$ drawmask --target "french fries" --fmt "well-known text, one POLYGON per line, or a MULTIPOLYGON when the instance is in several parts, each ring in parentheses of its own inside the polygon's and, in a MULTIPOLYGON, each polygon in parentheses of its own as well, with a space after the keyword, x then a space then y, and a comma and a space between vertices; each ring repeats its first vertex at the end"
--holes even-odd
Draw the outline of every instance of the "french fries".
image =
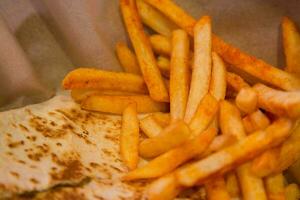
POLYGON ((166 37, 162 35, 156 34, 155 35, 151 35, 149 39, 154 52, 159 55, 170 56, 172 47, 171 45, 171 41, 169 37, 166 37))
POLYGON ((240 199, 240 193, 241 193, 240 191, 239 184, 236 174, 233 172, 229 172, 226 176, 226 180, 225 178, 226 183, 226 187, 229 194, 231 198, 236 199, 240 199))
POLYGON ((269 200, 285 200, 284 185, 284 181, 285 183, 284 177, 282 173, 279 173, 279 174, 272 176, 266 178, 265 180, 265 184, 268 197, 269 200))
POLYGON ((128 47, 124 42, 118 42, 116 45, 115 50, 116 48, 116 54, 121 65, 124 71, 126 72, 140 75, 141 73, 140 67, 139 67, 136 56, 135 55, 128 47))
POLYGON ((299 186, 296 184, 289 184, 285 189, 285 194, 286 200, 298 200, 300 197, 300 193, 299 186))
POLYGON ((160 70, 163 75, 164 76, 168 78, 170 77, 170 60, 167 58, 163 56, 158 56, 157 60, 157 64, 160 70))
POLYGON ((210 200, 229 200, 231 199, 228 192, 226 188, 226 185, 223 177, 219 177, 215 178, 206 182, 205 185, 205 190, 207 194, 207 199, 210 200))
POLYGON ((289 174, 291 174, 294 179, 295 179, 296 183, 300 184, 300 170, 299 172, 300 166, 300 160, 298 157, 298 160, 289 167, 288 170, 289 174))
POLYGON ((143 23, 151 28, 155 31, 165 36, 171 36, 173 30, 177 28, 177 26, 165 16, 158 11, 154 8, 148 4, 143 1, 145 0, 137 0, 136 2, 139 14, 140 14, 141 18, 143 23))
POLYGON ((184 118, 187 123, 189 123, 194 115, 201 100, 208 92, 210 83, 211 71, 211 19, 207 16, 203 16, 197 23, 194 29, 194 60, 190 88, 188 100, 186 108, 185 118, 184 118))
POLYGON ((145 95, 130 95, 126 96, 122 95, 112 95, 114 96, 106 95, 91 95, 84 100, 82 101, 81 106, 83 109, 93 111, 97 111, 107 113, 117 114, 121 114, 127 105, 132 102, 136 102, 137 104, 137 112, 140 113, 163 112, 168 110, 168 106, 166 103, 156 102, 152 100, 149 96, 145 95))
POLYGON ((186 32, 182 30, 175 30, 172 35, 172 52, 170 66, 170 91, 169 89, 170 97, 170 111, 171 121, 183 120, 185 114, 187 101, 189 93, 189 87, 190 73, 188 63, 189 65, 189 40, 188 36, 186 32))
POLYGON ((165 113, 157 112, 158 113, 154 113, 152 114, 153 118, 157 121, 158 124, 159 122, 160 126, 165 127, 169 125, 170 123, 170 115, 169 113, 165 113))
POLYGON ((169 96, 163 80, 159 70, 157 66, 155 58, 148 38, 144 32, 142 24, 136 7, 135 0, 120 0, 121 9, 123 16, 124 21, 130 38, 137 56, 138 62, 142 72, 144 79, 149 91, 150 96, 155 100, 165 102, 169 101, 169 96))
POLYGON ((248 114, 253 113, 256 109, 257 111, 257 104, 258 98, 255 90, 249 87, 245 88, 243 88, 241 89, 236 97, 236 98, 235 102, 237 107, 243 112, 248 114))
POLYGON ((232 169, 234 165, 247 161, 251 159, 259 154, 264 151, 268 149, 282 141, 288 136, 290 131, 292 127, 292 122, 288 119, 284 118, 280 118, 273 123, 265 130, 256 132, 239 141, 235 144, 221 150, 201 160, 187 166, 179 170, 176 175, 180 184, 184 186, 191 186, 197 183, 201 183, 206 179, 216 174, 221 174, 232 169))
POLYGON ((150 138, 152 138, 159 135, 163 129, 158 122, 154 119, 153 115, 148 115, 148 116, 140 120, 140 129, 150 138))
POLYGON ((180 165, 198 155, 204 152, 210 143, 216 135, 216 129, 210 128, 197 136, 197 137, 188 141, 181 146, 170 150, 167 152, 159 156, 152 160, 144 166, 135 170, 130 172, 123 177, 124 180, 130 180, 145 179, 159 177, 171 172, 175 169, 180 165))
POLYGON ((300 74, 300 33, 299 33, 295 24, 292 20, 287 17, 284 17, 282 21, 282 34, 284 51, 286 59, 286 71, 297 74, 298 78, 300 74))
POLYGON ((270 125, 270 121, 266 115, 259 110, 258 110, 254 112, 250 114, 249 114, 243 118, 243 123, 246 133, 250 134, 251 133, 259 130, 263 130, 264 129, 270 125))
POLYGON ((261 108, 266 110, 279 116, 287 116, 291 118, 296 118, 300 116, 300 92, 286 92, 274 89, 271 88, 262 84, 257 84, 252 88, 257 92, 258 98, 258 106, 261 108))
POLYGON ((124 162, 129 169, 132 170, 136 168, 138 163, 139 158, 138 154, 139 132, 139 125, 137 115, 137 107, 136 103, 131 103, 124 109, 122 119, 122 127, 120 141, 120 150, 121 156, 124 162))
POLYGON ((139 153, 142 157, 147 158, 152 158, 161 155, 161 154, 166 152, 173 148, 177 147, 181 145, 189 139, 190 135, 190 130, 188 126, 182 121, 178 121, 170 125, 161 131, 158 136, 152 138, 146 139, 141 142, 139 146, 139 153))
POLYGON ((227 72, 226 75, 226 80, 228 85, 236 91, 239 92, 241 89, 246 87, 250 87, 250 85, 246 82, 243 80, 243 78, 236 74, 235 73, 227 72))
POLYGON ((86 89, 109 90, 113 90, 129 92, 147 94, 147 88, 143 79, 141 76, 136 75, 128 73, 116 72, 106 71, 98 69, 86 68, 78 68, 68 73, 64 79, 62 83, 64 89, 86 89))

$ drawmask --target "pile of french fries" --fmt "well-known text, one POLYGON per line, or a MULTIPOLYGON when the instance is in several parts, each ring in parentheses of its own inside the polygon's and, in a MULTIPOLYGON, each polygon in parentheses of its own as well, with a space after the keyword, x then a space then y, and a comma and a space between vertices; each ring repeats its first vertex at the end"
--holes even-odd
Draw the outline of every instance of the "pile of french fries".
POLYGON ((122 179, 126 181, 149 180, 149 185, 144 192, 144 198, 151 200, 164 200, 173 199, 188 187, 204 187, 207 199, 212 200, 242 199, 251 200, 293 200, 300 199, 299 185, 286 180, 282 173, 291 173, 300 183, 300 126, 297 121, 300 116, 300 35, 294 23, 285 16, 282 22, 283 44, 286 60, 285 71, 274 67, 257 58, 251 56, 228 44, 212 33, 212 19, 208 16, 203 16, 198 21, 193 18, 171 0, 120 0, 121 11, 134 51, 123 42, 116 43, 116 53, 124 72, 114 72, 88 68, 79 68, 69 73, 63 81, 63 88, 71 90, 72 99, 81 104, 82 109, 122 115, 122 127, 120 139, 120 154, 129 171, 122 179), (143 24, 153 30, 155 34, 149 35, 145 32, 143 24), (138 167, 140 158, 149 160, 145 165, 138 167), (150 113, 142 118, 137 115, 140 113, 150 113))

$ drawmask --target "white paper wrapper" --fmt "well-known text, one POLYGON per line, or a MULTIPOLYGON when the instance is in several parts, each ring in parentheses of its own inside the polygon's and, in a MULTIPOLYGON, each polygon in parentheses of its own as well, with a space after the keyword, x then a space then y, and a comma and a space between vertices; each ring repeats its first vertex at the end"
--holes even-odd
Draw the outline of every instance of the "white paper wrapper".
MULTIPOLYGON (((55 94, 55 90, 60 89, 60 82, 66 73, 75 67, 95 67, 112 70, 121 70, 114 53, 114 46, 117 41, 128 41, 121 17, 117 0, 1 0, 0 5, 0 103, 3 110, 45 100, 55 94)), ((211 15, 213 20, 213 31, 224 39, 245 51, 258 57, 276 66, 283 66, 284 62, 281 41, 280 22, 284 15, 291 17, 296 23, 300 24, 300 4, 298 0, 270 0, 266 1, 256 0, 246 0, 242 1, 230 0, 177 0, 175 1, 196 18, 200 18, 204 14, 211 15)))

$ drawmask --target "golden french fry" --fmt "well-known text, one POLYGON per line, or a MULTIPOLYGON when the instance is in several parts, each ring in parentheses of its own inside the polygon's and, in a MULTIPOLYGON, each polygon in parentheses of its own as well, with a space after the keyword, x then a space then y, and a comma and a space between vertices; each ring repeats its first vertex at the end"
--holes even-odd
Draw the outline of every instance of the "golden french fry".
POLYGON ((141 142, 139 146, 139 155, 145 158, 152 158, 160 155, 168 151, 181 145, 189 139, 191 133, 189 128, 183 121, 179 121, 172 124, 171 124, 160 132, 158 136, 152 138, 146 139, 141 142))
POLYGON ((140 75, 141 73, 140 67, 139 67, 137 59, 135 55, 124 42, 118 42, 116 45, 116 54, 123 69, 126 72, 140 75))
POLYGON ((243 123, 245 130, 248 134, 256 131, 265 129, 266 128, 270 125, 270 121, 266 115, 262 112, 259 110, 258 110, 254 112, 250 114, 249 114, 243 118, 243 123))
POLYGON ((212 176, 220 173, 221 174, 232 169, 235 165, 249 160, 260 154, 262 152, 272 147, 282 141, 288 136, 290 131, 292 127, 292 122, 288 119, 284 118, 280 118, 263 131, 259 131, 252 134, 234 144, 215 153, 199 161, 197 161, 177 171, 176 176, 180 184, 186 186, 191 186, 197 183, 201 183, 206 179, 212 176))
POLYGON ((287 199, 285 197, 284 189, 285 191, 284 184, 285 180, 283 175, 284 174, 280 173, 279 174, 265 178, 265 183, 268 199, 269 200, 283 200, 287 199))
POLYGON ((257 109, 257 103, 258 99, 257 94, 255 90, 249 87, 247 87, 241 89, 236 97, 236 98, 235 102, 237 107, 243 112, 249 114, 255 112, 257 109))
POLYGON ((233 89, 238 92, 239 91, 243 88, 246 87, 250 87, 250 85, 246 82, 245 82, 243 78, 236 74, 235 73, 227 72, 226 75, 226 79, 228 86, 229 86, 233 89))
POLYGON ((139 125, 137 115, 137 107, 136 103, 131 103, 123 110, 122 123, 120 142, 120 153, 123 161, 127 167, 131 170, 135 169, 137 166, 139 157, 138 155, 139 133, 139 125))
POLYGON ((171 41, 169 37, 166 37, 162 35, 156 34, 152 35, 151 35, 149 39, 154 52, 157 54, 166 56, 170 56, 172 47, 171 45, 171 41))
POLYGON ((284 51, 286 59, 286 71, 297 74, 299 78, 300 72, 300 34, 297 29, 296 25, 292 20, 287 17, 284 17, 282 21, 282 31, 283 43, 284 51))
POLYGON ((296 181, 299 185, 300 183, 300 169, 299 171, 300 167, 300 159, 298 159, 294 164, 289 167, 288 171, 296 181))
POLYGON ((233 172, 229 172, 226 176, 226 187, 229 194, 231 198, 236 199, 240 199, 241 194, 239 186, 239 184, 236 174, 233 172))
POLYGON ((227 147, 233 144, 237 141, 236 137, 230 134, 231 135, 220 135, 216 136, 209 146, 208 148, 203 155, 203 157, 204 157, 214 152, 218 151, 223 148, 227 147))
POLYGON ((172 171, 182 164, 200 154, 204 152, 210 143, 216 135, 216 129, 211 128, 203 132, 193 139, 188 141, 182 145, 176 148, 172 149, 165 153, 159 156, 152 160, 144 166, 128 173, 124 178, 124 180, 131 180, 151 178, 159 177, 168 173, 172 171))
POLYGON ((229 200, 231 199, 227 190, 224 178, 222 177, 218 177, 210 180, 205 183, 205 189, 207 196, 207 200, 229 200))
MULTIPOLYGON (((213 34, 212 39, 212 44, 213 50, 217 53, 228 63, 234 67, 247 73, 269 84, 285 90, 296 90, 300 89, 300 80, 294 76, 290 74, 268 64, 261 60, 247 54, 243 52, 237 48, 226 43, 220 38, 213 34)), ((182 9, 172 1, 168 0, 144 0, 148 3, 159 10, 180 27, 188 32, 192 37, 194 33, 193 29, 196 23, 197 23, 195 19, 189 15, 182 9)))
POLYGON ((160 70, 163 75, 164 76, 168 78, 169 76, 170 78, 170 60, 167 58, 163 56, 158 56, 157 60, 157 64, 160 70))
POLYGON ((145 0, 136 0, 138 11, 141 17, 143 23, 148 26, 155 31, 165 36, 171 36, 173 30, 177 28, 177 26, 170 20, 160 12, 159 11, 148 4, 143 1, 145 0))
POLYGON ((170 123, 170 115, 169 113, 165 113, 157 112, 158 113, 153 113, 152 115, 156 122, 160 124, 160 126, 165 127, 169 125, 170 123))
POLYGON ((141 76, 135 75, 130 73, 116 72, 102 70, 98 69, 86 68, 78 68, 68 73, 64 79, 62 84, 65 89, 87 89, 110 90, 115 90, 128 92, 139 93, 147 93, 147 89, 143 79, 141 76))
POLYGON ((150 138, 154 137, 159 135, 163 129, 158 122, 154 119, 153 115, 148 115, 148 116, 140 120, 140 127, 143 132, 150 138))
POLYGON ((140 67, 146 84, 148 88, 151 98, 157 101, 167 102, 169 99, 168 92, 164 84, 164 82, 156 63, 156 61, 148 38, 144 32, 142 23, 141 23, 139 15, 136 7, 135 0, 120 0, 121 9, 123 16, 124 21, 130 38, 134 48, 138 61, 140 67))
POLYGON ((298 185, 296 184, 288 184, 290 185, 286 186, 285 190, 285 194, 286 200, 299 200, 300 196, 300 190, 298 185))
POLYGON ((219 104, 217 100, 210 94, 206 94, 199 104, 195 114, 191 121, 190 120, 189 126, 192 132, 192 136, 194 137, 206 129, 209 125, 214 119, 217 113, 219 106, 219 104))
POLYGON ((211 20, 209 16, 203 16, 197 23, 194 30, 194 60, 191 81, 189 95, 187 104, 186 109, 185 118, 184 118, 187 123, 189 123, 193 117, 202 98, 208 93, 211 77, 211 20))
POLYGON ((106 113, 121 114, 122 112, 128 104, 132 102, 136 102, 137 104, 137 112, 140 113, 144 113, 157 112, 161 111, 163 112, 168 110, 168 104, 164 103, 158 102, 153 101, 149 96, 145 95, 127 95, 129 96, 121 95, 92 95, 88 97, 81 103, 81 107, 86 110, 104 112, 106 113))
POLYGON ((189 93, 189 89, 190 73, 188 62, 189 62, 189 40, 188 36, 186 32, 182 30, 175 30, 172 35, 172 52, 170 66, 170 109, 171 121, 175 121, 183 119, 185 114, 187 101, 189 93))
POLYGON ((287 116, 291 118, 296 118, 300 116, 300 92, 287 92, 274 89, 269 87, 262 84, 257 84, 252 88, 257 92, 258 98, 258 106, 263 109, 268 111, 279 116, 287 116))

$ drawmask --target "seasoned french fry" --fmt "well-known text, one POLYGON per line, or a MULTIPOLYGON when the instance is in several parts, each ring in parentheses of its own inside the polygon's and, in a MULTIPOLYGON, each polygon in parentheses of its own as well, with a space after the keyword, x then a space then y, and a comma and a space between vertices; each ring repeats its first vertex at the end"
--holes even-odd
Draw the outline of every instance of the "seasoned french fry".
POLYGON ((170 125, 161 131, 158 136, 152 138, 146 139, 141 142, 139 146, 139 153, 142 157, 147 158, 152 158, 160 155, 168 151, 173 148, 177 147, 181 145, 189 139, 191 133, 189 128, 183 121, 179 121, 170 125))
POLYGON ((171 41, 169 37, 166 37, 162 35, 156 34, 150 36, 150 42, 154 52, 157 54, 166 56, 170 56, 172 47, 171 45, 171 41))
POLYGON ((136 56, 135 55, 128 47, 124 42, 118 42, 116 45, 116 54, 123 69, 126 72, 140 75, 141 73, 140 67, 139 67, 136 56))
POLYGON ((236 74, 235 73, 227 72, 226 75, 226 79, 228 86, 229 86, 235 90, 235 91, 239 92, 242 88, 246 87, 250 87, 250 85, 246 82, 243 80, 243 78, 236 74))
POLYGON ((296 118, 300 116, 300 92, 286 92, 274 89, 269 87, 262 84, 257 84, 252 88, 257 92, 258 98, 258 105, 259 107, 279 116, 287 116, 292 118, 296 118))
POLYGON ((258 99, 257 94, 255 90, 249 87, 247 87, 241 89, 236 97, 236 98, 235 102, 237 107, 243 112, 248 114, 253 113, 256 109, 257 111, 257 103, 258 99))
POLYGON ((171 121, 175 121, 183 119, 185 114, 187 101, 189 93, 189 89, 190 73, 188 64, 189 54, 189 40, 188 36, 186 32, 182 30, 175 30, 172 35, 172 52, 170 66, 170 109, 171 121))
POLYGON ((159 135, 163 129, 154 118, 153 115, 150 115, 140 120, 140 127, 143 132, 150 138, 154 137, 159 135))
POLYGON ((284 17, 282 21, 282 31, 283 43, 284 51, 286 59, 286 71, 297 74, 299 78, 300 74, 300 34, 297 29, 296 25, 292 20, 287 17, 284 17))
POLYGON ((284 177, 282 173, 279 173, 279 174, 265 178, 265 184, 268 197, 268 200, 285 200, 284 182, 284 177))
POLYGON ((187 123, 189 123, 193 117, 202 98, 208 93, 211 77, 211 19, 207 16, 203 16, 197 23, 194 30, 194 59, 193 68, 190 87, 189 95, 186 109, 185 118, 184 118, 187 123))
POLYGON ((217 113, 219 107, 219 103, 218 102, 211 94, 208 94, 204 96, 204 97, 198 106, 198 107, 194 116, 189 124, 189 126, 192 132, 192 136, 194 137, 206 129, 213 120, 215 117, 217 113))
POLYGON ((128 173, 124 178, 124 180, 131 180, 151 178, 159 177, 168 173, 172 171, 182 164, 196 156, 204 152, 210 143, 216 135, 216 129, 210 128, 200 134, 195 138, 188 141, 182 145, 167 152, 163 154, 152 160, 144 166, 128 173))
POLYGON ((229 194, 231 198, 236 199, 240 199, 240 194, 241 194, 239 186, 239 184, 236 174, 233 172, 229 172, 226 176, 226 187, 229 194))
MULTIPOLYGON (((213 34, 212 40, 212 44, 213 50, 221 56, 224 60, 226 62, 238 69, 239 69, 267 83, 282 89, 287 90, 296 90, 300 89, 300 80, 294 76, 290 74, 268 64, 263 61, 252 56, 248 55, 237 48, 230 45, 226 43, 220 38, 213 34)), ((146 0, 146 2, 150 4, 156 8, 164 14, 176 24, 180 27, 188 32, 192 37, 194 33, 193 29, 196 23, 197 23, 195 19, 189 15, 182 9, 172 1, 168 0, 146 0)))
POLYGON ((256 131, 265 129, 266 128, 270 125, 270 121, 266 115, 259 110, 258 110, 254 112, 250 114, 249 114, 243 118, 243 123, 245 130, 248 134, 256 131))
POLYGON ((163 127, 165 127, 169 125, 170 123, 170 115, 169 113, 165 113, 157 112, 158 113, 153 113, 152 115, 155 120, 163 127))
POLYGON ((140 67, 146 84, 148 88, 151 98, 157 101, 167 102, 169 99, 168 92, 164 84, 164 82, 156 63, 156 61, 148 38, 144 32, 142 24, 136 7, 135 0, 120 0, 121 9, 123 17, 127 30, 135 51, 138 61, 140 67))
POLYGON ((144 113, 157 112, 161 111, 163 112, 168 110, 168 104, 164 103, 158 102, 153 101, 149 96, 145 95, 132 95, 126 96, 122 95, 116 95, 112 96, 106 95, 92 95, 87 98, 81 103, 81 107, 86 110, 97 111, 101 112, 117 114, 121 114, 122 112, 128 104, 132 102, 136 102, 137 104, 137 112, 140 113, 144 113))
POLYGON ((213 179, 206 182, 205 185, 205 189, 207 196, 207 200, 229 200, 231 199, 228 192, 226 188, 226 185, 223 177, 216 177, 218 178, 213 178, 213 179))
POLYGON ((300 192, 299 187, 297 184, 289 184, 285 189, 285 194, 286 200, 299 200, 300 196, 300 192))
POLYGON ((290 131, 292 127, 292 122, 285 118, 280 118, 263 131, 259 131, 252 134, 241 140, 235 144, 221 150, 199 161, 197 161, 177 171, 176 176, 180 184, 186 186, 191 186, 197 183, 202 183, 206 179, 216 174, 221 174, 232 169, 235 165, 249 160, 258 155, 265 150, 270 148, 283 140, 288 136, 290 131))
POLYGON ((139 156, 138 155, 139 133, 139 125, 137 115, 137 107, 136 103, 131 103, 124 109, 122 119, 122 125, 120 141, 120 153, 122 158, 124 162, 130 170, 132 170, 136 168, 138 163, 139 156))
POLYGON ((87 89, 110 90, 115 90, 128 92, 139 93, 147 93, 147 89, 142 77, 134 74, 118 72, 106 71, 98 69, 86 68, 79 68, 74 70, 67 74, 63 81, 62 85, 63 85, 64 89, 87 89))
POLYGON ((163 75, 163 76, 168 77, 170 77, 170 60, 167 58, 163 56, 158 56, 157 60, 157 64, 160 70, 163 75))
POLYGON ((172 32, 173 29, 174 31, 177 27, 174 23, 161 13, 157 10, 148 4, 143 1, 145 0, 136 0, 138 11, 141 17, 143 23, 151 28, 155 31, 165 36, 171 36, 172 32))

